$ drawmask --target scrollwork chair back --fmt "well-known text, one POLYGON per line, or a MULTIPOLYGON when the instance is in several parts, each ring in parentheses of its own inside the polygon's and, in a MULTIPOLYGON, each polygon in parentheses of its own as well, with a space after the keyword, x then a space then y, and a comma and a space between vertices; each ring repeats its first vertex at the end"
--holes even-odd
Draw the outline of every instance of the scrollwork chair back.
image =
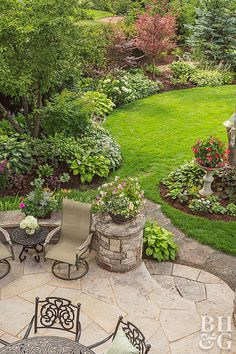
POLYGON ((41 300, 37 297, 35 300, 35 314, 32 319, 24 338, 27 338, 30 332, 31 328, 34 322, 34 332, 37 333, 38 329, 43 328, 63 330, 75 334, 75 340, 78 342, 81 334, 81 325, 79 320, 80 314, 80 303, 76 306, 72 304, 70 300, 62 298, 54 297, 48 297, 44 300, 41 300))
POLYGON ((134 347, 138 349, 140 354, 146 354, 150 351, 151 347, 149 344, 146 344, 145 338, 143 334, 135 325, 128 321, 124 321, 122 316, 120 316, 114 333, 113 339, 114 339, 116 335, 119 328, 121 328, 124 332, 131 343, 134 347))

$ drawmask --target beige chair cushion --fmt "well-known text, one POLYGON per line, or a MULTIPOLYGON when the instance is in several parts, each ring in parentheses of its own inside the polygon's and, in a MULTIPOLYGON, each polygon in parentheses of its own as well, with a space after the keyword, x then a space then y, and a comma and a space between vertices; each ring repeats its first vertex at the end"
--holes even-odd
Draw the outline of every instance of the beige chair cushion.
MULTIPOLYGON (((63 199, 63 214, 62 219, 61 234, 59 242, 55 245, 50 248, 46 253, 46 258, 52 259, 58 261, 71 264, 72 265, 76 265, 76 255, 78 247, 82 245, 86 240, 90 234, 91 224, 91 204, 81 203, 73 200, 63 199)), ((83 259, 84 257, 87 255, 83 255, 83 259)))
POLYGON ((2 243, 0 241, 0 260, 2 260, 12 257, 11 253, 9 251, 6 246, 2 243))

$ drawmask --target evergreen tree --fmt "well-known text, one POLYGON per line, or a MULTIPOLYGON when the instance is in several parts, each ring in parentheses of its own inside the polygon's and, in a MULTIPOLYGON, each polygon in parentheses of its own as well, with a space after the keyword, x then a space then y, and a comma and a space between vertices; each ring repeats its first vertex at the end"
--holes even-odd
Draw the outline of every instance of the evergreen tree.
POLYGON ((191 31, 191 35, 189 39, 189 43, 194 50, 197 56, 206 60, 217 64, 221 63, 225 64, 229 64, 235 67, 236 65, 236 3, 232 0, 201 0, 200 5, 196 10, 197 18, 196 16, 195 24, 189 27, 191 31))

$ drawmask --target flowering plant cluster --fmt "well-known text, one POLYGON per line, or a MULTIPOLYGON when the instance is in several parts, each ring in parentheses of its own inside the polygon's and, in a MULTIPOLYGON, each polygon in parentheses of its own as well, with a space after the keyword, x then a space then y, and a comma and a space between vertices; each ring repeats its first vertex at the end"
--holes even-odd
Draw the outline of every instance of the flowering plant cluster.
POLYGON ((20 224, 20 228, 25 231, 27 235, 32 235, 36 232, 35 231, 39 229, 39 225, 37 219, 35 217, 28 215, 30 216, 26 216, 24 220, 22 220, 20 224))
POLYGON ((113 182, 105 184, 99 188, 99 194, 94 202, 93 207, 94 212, 107 212, 114 215, 118 215, 123 216, 128 219, 128 218, 136 216, 140 208, 144 201, 144 193, 140 186, 137 178, 128 177, 123 179, 123 178, 116 176, 113 182))
POLYGON ((27 215, 32 215, 35 217, 44 217, 48 215, 50 213, 57 208, 58 204, 53 194, 50 190, 43 189, 42 187, 44 180, 39 178, 38 178, 31 184, 35 187, 33 191, 28 194, 25 198, 23 198, 20 204, 20 209, 27 215))
POLYGON ((128 77, 125 76, 125 75, 118 78, 114 77, 110 75, 102 81, 100 83, 100 90, 106 94, 113 102, 115 105, 119 105, 130 102, 135 100, 135 96, 133 92, 132 88, 129 83, 128 77))
POLYGON ((222 142, 217 138, 210 136, 203 140, 198 140, 197 142, 192 148, 194 152, 196 161, 198 164, 209 169, 215 168, 222 167, 225 165, 228 156, 229 150, 227 150, 224 143, 222 142))

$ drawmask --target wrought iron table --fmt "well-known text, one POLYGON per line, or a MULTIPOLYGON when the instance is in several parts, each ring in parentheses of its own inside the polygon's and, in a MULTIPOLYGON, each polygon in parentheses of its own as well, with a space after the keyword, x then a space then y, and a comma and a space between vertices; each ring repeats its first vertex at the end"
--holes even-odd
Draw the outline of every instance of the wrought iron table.
POLYGON ((8 345, 0 349, 0 354, 60 354, 96 354, 91 350, 82 345, 70 339, 59 337, 51 336, 46 337, 33 337, 15 342, 8 345))
POLYGON ((22 255, 28 252, 29 249, 34 249, 36 253, 36 256, 34 257, 37 262, 40 262, 40 257, 39 252, 40 254, 43 250, 43 244, 48 234, 48 232, 45 228, 41 227, 40 227, 38 231, 37 229, 34 235, 27 235, 25 231, 19 228, 15 229, 13 232, 11 237, 14 242, 18 244, 23 246, 21 252, 19 256, 20 262, 24 261, 26 259, 26 255, 22 255))

